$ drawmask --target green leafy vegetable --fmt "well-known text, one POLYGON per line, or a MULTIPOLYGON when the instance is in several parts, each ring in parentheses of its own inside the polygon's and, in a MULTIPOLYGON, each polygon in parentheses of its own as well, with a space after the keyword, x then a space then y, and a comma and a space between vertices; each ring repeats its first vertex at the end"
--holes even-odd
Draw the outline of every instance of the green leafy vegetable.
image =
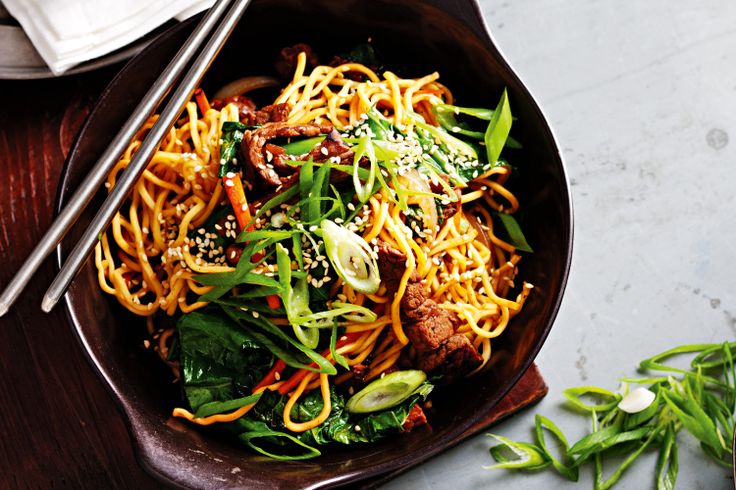
POLYGON ((277 460, 283 460, 287 461, 311 459, 320 456, 321 452, 317 449, 303 442, 297 437, 291 434, 285 432, 269 430, 263 430, 259 431, 252 431, 244 432, 239 435, 240 440, 259 453, 277 460), (297 449, 302 448, 306 450, 305 452, 294 454, 276 453, 271 450, 266 449, 263 445, 256 444, 255 440, 265 439, 267 443, 269 440, 278 439, 285 441, 297 449))
POLYGON ((207 308, 206 310, 194 312, 181 316, 177 324, 180 350, 181 373, 185 396, 192 409, 196 411, 206 403, 231 400, 247 393, 265 375, 273 361, 273 356, 255 337, 232 323, 228 318, 217 312, 217 308, 207 308))

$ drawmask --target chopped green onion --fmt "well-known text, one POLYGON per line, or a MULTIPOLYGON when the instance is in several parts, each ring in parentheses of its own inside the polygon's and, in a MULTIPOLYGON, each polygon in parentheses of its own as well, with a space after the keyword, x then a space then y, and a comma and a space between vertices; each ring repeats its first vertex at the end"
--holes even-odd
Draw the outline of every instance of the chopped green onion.
POLYGON ((505 88, 499 103, 494 111, 484 136, 484 140, 488 159, 488 163, 493 164, 498 161, 499 157, 508 137, 513 120, 511 114, 508 99, 508 95, 505 88))
POLYGON ((587 412, 595 411, 599 412, 609 410, 617 406, 622 397, 604 389, 592 386, 582 386, 567 389, 563 391, 563 395, 567 398, 574 407, 587 412), (585 395, 592 395, 601 398, 605 403, 595 405, 591 405, 582 401, 581 397, 585 395))
POLYGON ((291 263, 288 252, 280 243, 276 243, 276 250, 279 280, 283 289, 281 297, 283 302, 287 317, 292 327, 297 339, 308 348, 313 349, 317 347, 319 340, 319 331, 310 328, 302 329, 303 317, 312 313, 309 307, 309 293, 306 278, 299 279, 293 287, 291 283, 291 263))
POLYGON ((348 363, 346 358, 337 352, 336 344, 337 338, 337 332, 338 328, 337 325, 333 325, 330 340, 330 352, 333 358, 337 364, 350 371, 350 367, 348 363))
POLYGON ((368 413, 387 409, 399 404, 411 396, 426 380, 426 374, 420 370, 406 370, 404 371, 395 371, 373 381, 347 401, 345 408, 349 413, 368 413))
POLYGON ((678 453, 676 439, 676 431, 674 423, 668 424, 660 450, 656 470, 656 481, 658 490, 674 490, 679 467, 678 462, 678 453))
POLYGON ((567 455, 569 450, 569 446, 565 437, 559 428, 550 420, 538 414, 535 417, 535 432, 540 449, 551 462, 555 469, 562 475, 572 481, 578 481, 578 470, 577 466, 572 466, 567 455), (553 434, 561 444, 565 452, 565 456, 568 460, 565 464, 553 456, 547 446, 544 431, 545 428, 553 434))
POLYGON ((533 253, 533 250, 528 243, 516 219, 511 214, 500 212, 502 213, 494 213, 501 223, 506 233, 507 237, 509 243, 519 250, 524 252, 533 253))
POLYGON ((360 141, 354 149, 353 174, 353 182, 358 199, 361 203, 365 203, 373 195, 373 191, 376 175, 377 160, 373 145, 369 137, 367 135, 360 137, 360 141), (360 167, 360 160, 364 155, 368 158, 370 167, 367 179, 365 179, 365 183, 361 182, 358 170, 360 167))
POLYGON ((198 407, 194 415, 197 418, 201 418, 220 413, 230 412, 241 408, 244 406, 256 403, 261 397, 262 393, 257 393, 245 397, 231 400, 209 402, 198 407))
POLYGON ((329 220, 323 220, 320 225, 322 232, 327 257, 340 277, 355 290, 367 294, 374 294, 380 286, 380 279, 377 262, 369 245, 362 237, 329 220))
POLYGON ((307 154, 326 138, 324 135, 315 137, 302 139, 281 145, 281 146, 288 155, 296 156, 300 155, 307 154))
MULTIPOLYGON (((736 378, 734 371, 733 353, 736 343, 726 342, 721 344, 690 344, 671 349, 645 360, 640 364, 643 368, 682 374, 682 378, 664 377, 624 378, 622 391, 627 392, 628 383, 651 384, 646 402, 625 407, 630 400, 621 401, 621 395, 596 387, 581 387, 568 389, 563 393, 574 408, 590 413, 593 423, 591 432, 572 445, 566 452, 567 464, 554 458, 547 449, 543 429, 547 429, 555 435, 563 446, 568 446, 560 430, 541 415, 535 419, 535 433, 539 446, 508 441, 508 446, 496 446, 490 450, 495 459, 508 465, 496 467, 528 467, 530 463, 514 463, 498 454, 501 450, 516 447, 517 454, 538 451, 563 475, 570 477, 566 472, 590 461, 594 470, 594 488, 606 490, 615 485, 623 474, 649 446, 659 447, 655 481, 658 489, 673 490, 678 473, 677 432, 683 427, 699 441, 703 452, 721 466, 732 469, 731 441, 734 435, 734 413, 733 398, 736 394, 736 378), (662 364, 663 360, 676 354, 696 354, 690 371, 662 364), (627 455, 607 480, 603 476, 604 460, 609 456, 627 455), (603 403, 594 406, 580 400, 584 396, 602 397, 603 403), (636 408, 635 413, 625 413, 626 408, 636 408)), ((626 396, 640 396, 645 391, 635 391, 626 396)))
POLYGON ((270 350, 275 356, 284 361, 287 365, 296 368, 333 375, 338 372, 333 365, 321 355, 313 350, 308 348, 288 335, 279 327, 261 315, 257 317, 250 312, 243 311, 239 308, 234 308, 224 305, 220 305, 225 312, 235 321, 248 323, 259 328, 262 333, 249 328, 249 333, 262 345, 270 350), (303 363, 289 351, 272 340, 273 338, 292 346, 305 355, 316 364, 316 368, 303 363))
POLYGON ((497 464, 483 467, 485 469, 493 469, 497 468, 512 469, 523 469, 531 471, 544 469, 550 465, 551 461, 547 459, 543 451, 538 447, 529 443, 512 441, 499 435, 493 434, 487 434, 502 443, 489 449, 493 458, 498 462, 497 464), (514 459, 508 456, 503 450, 509 450, 517 457, 514 459))

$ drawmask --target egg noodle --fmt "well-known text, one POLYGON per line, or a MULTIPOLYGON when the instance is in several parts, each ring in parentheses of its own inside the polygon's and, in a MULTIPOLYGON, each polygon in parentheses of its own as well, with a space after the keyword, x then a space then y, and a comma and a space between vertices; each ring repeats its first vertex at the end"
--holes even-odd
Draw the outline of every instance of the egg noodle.
MULTIPOLYGON (((194 311, 208 304, 197 299, 212 288, 197 283, 195 275, 232 271, 223 249, 214 245, 214 236, 201 228, 218 206, 227 204, 222 182, 218 175, 222 123, 238 120, 238 109, 230 103, 218 111, 211 107, 202 115, 192 101, 161 144, 123 209, 117 214, 95 248, 95 258, 100 286, 134 314, 147 317, 153 346, 178 376, 178 364, 168 359, 175 327, 157 327, 159 310, 168 316, 194 311)), ((365 224, 363 236, 368 243, 385 242, 407 255, 406 270, 394 298, 383 285, 375 294, 358 293, 338 278, 332 289, 333 295, 348 303, 366 306, 379 313, 375 321, 368 323, 348 322, 335 350, 353 367, 369 359, 366 381, 376 378, 396 364, 403 351, 410 347, 401 323, 400 303, 410 277, 416 270, 430 296, 441 308, 455 312, 462 321, 456 333, 464 334, 483 356, 483 367, 492 356, 492 339, 502 334, 513 316, 519 313, 532 287, 525 282, 516 298, 510 299, 520 257, 515 247, 495 235, 490 210, 514 214, 520 203, 504 185, 510 174, 510 167, 497 165, 462 188, 460 210, 430 233, 417 235, 404 221, 400 207, 390 199, 385 189, 371 197, 357 217, 365 224)), ((333 67, 319 66, 305 74, 306 56, 301 53, 293 79, 274 102, 290 104, 289 123, 330 123, 339 131, 359 124, 363 115, 373 106, 399 128, 412 128, 411 111, 420 114, 428 124, 437 125, 432 105, 453 103, 452 93, 437 81, 437 72, 418 79, 403 79, 386 70, 381 76, 362 64, 348 63, 333 67), (360 74, 366 81, 357 81, 348 74, 360 74)), ((283 413, 285 427, 297 433, 319 426, 330 415, 330 383, 341 384, 353 376, 352 370, 333 376, 301 369, 287 379, 279 379, 278 371, 272 382, 257 387, 254 391, 275 390, 289 397, 283 413), (320 388, 325 405, 318 417, 298 424, 290 419, 291 408, 304 393, 320 388)), ((155 115, 141 129, 108 177, 106 187, 112 188, 155 121, 155 115)), ((185 409, 176 408, 173 414, 201 425, 235 420, 249 411, 253 404, 228 413, 198 418, 185 409)), ((227 237, 234 238, 241 230, 232 214, 220 226, 227 237)), ((276 325, 289 326, 287 318, 271 318, 276 325)), ((328 350, 324 358, 334 363, 328 350)))

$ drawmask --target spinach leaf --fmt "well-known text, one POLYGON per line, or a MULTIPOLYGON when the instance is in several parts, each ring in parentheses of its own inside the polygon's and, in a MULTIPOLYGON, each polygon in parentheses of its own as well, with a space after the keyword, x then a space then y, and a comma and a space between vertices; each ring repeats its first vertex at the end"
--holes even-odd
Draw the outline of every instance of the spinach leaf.
POLYGON ((250 335, 214 308, 207 309, 183 315, 177 323, 180 345, 180 357, 184 394, 192 409, 196 411, 205 403, 226 401, 248 394, 250 389, 260 380, 270 367, 274 357, 250 335))

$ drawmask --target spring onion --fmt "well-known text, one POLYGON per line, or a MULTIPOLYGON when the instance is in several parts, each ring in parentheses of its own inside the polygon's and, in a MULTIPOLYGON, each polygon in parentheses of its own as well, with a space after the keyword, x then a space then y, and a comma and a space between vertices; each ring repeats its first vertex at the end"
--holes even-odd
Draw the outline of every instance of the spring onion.
POLYGON ((524 469, 528 471, 533 471, 543 469, 549 466, 551 462, 539 447, 529 443, 512 441, 504 437, 494 434, 487 434, 494 438, 502 444, 494 446, 490 449, 490 453, 497 462, 497 464, 483 467, 487 469, 501 468, 508 469, 524 469), (511 451, 515 458, 509 457, 503 450, 511 451))
POLYGON ((325 246, 326 254, 339 276, 356 291, 367 294, 373 294, 379 289, 380 279, 377 262, 369 245, 362 237, 329 220, 323 220, 320 225, 325 246))
POLYGON ((506 143, 510 130, 513 121, 510 110, 507 92, 505 88, 502 96, 492 116, 486 131, 484 139, 487 155, 488 163, 493 164, 497 162, 502 150, 506 143))
POLYGON ((420 370, 406 370, 393 372, 375 380, 350 398, 344 408, 351 413, 369 413, 390 408, 399 404, 411 396, 426 380, 426 374, 420 370))
POLYGON ((365 203, 371 197, 376 177, 376 169, 377 165, 376 156, 373 145, 369 137, 366 135, 361 137, 359 143, 355 146, 354 153, 353 172, 352 174, 356 195, 361 203, 365 203), (369 162, 369 173, 364 183, 361 181, 358 170, 360 167, 360 160, 365 156, 369 162))
POLYGON ((734 431, 734 407, 736 403, 736 371, 733 360, 736 349, 736 342, 725 342, 721 344, 694 344, 677 347, 656 355, 639 363, 643 370, 664 372, 671 375, 639 378, 623 378, 621 395, 601 388, 586 386, 565 390, 564 395, 575 410, 592 416, 592 431, 569 447, 561 431, 549 420, 539 415, 535 420, 536 444, 515 442, 494 435, 503 444, 491 448, 491 455, 499 463, 491 467, 525 470, 536 470, 551 465, 563 476, 573 481, 577 480, 577 467, 591 462, 594 469, 594 489, 606 490, 614 486, 625 472, 648 447, 656 447, 660 450, 653 480, 657 489, 672 490, 675 486, 679 466, 677 436, 680 429, 684 429, 700 442, 703 452, 721 466, 730 468, 732 463, 731 444, 734 431), (548 451, 543 428, 557 438, 564 450, 563 458, 557 459, 548 451), (690 370, 665 364, 665 360, 680 354, 695 354, 690 370), (605 481, 603 477, 604 465, 609 456, 622 453, 627 455, 605 481), (583 401, 583 397, 599 399, 600 403, 592 404, 583 401), (629 384, 651 385, 629 391, 629 384), (512 461, 506 453, 510 449, 518 458, 512 461))

